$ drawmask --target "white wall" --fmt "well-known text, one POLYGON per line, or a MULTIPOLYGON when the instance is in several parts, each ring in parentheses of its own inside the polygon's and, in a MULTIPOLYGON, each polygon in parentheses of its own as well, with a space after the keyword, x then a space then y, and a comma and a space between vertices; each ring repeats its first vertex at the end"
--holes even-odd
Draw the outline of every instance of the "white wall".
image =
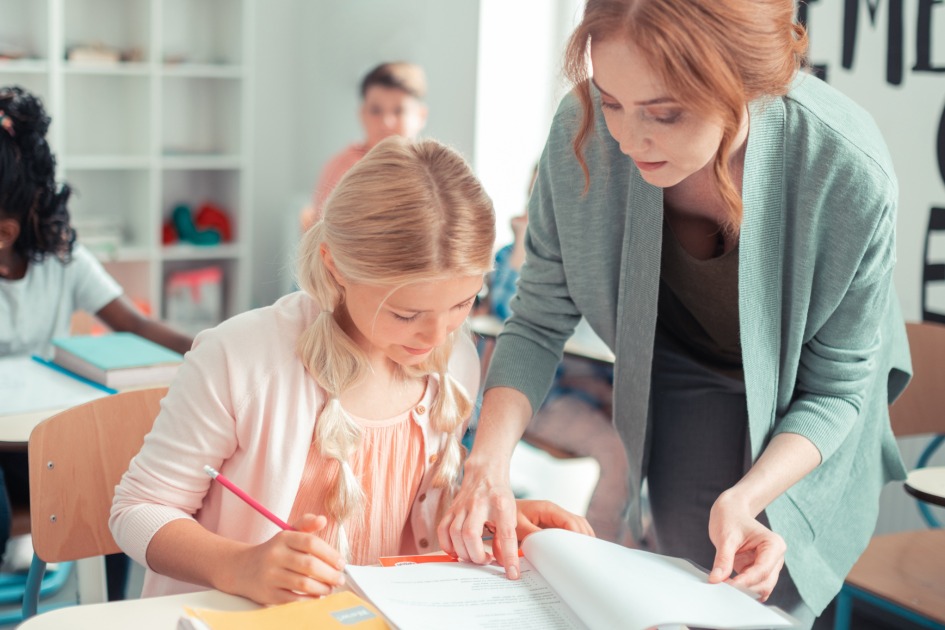
POLYGON ((497 219, 497 248, 512 241, 509 218, 521 213, 527 200, 527 190, 533 169, 542 151, 557 103, 567 89, 561 75, 562 57, 567 38, 577 21, 581 0, 518 0, 512 3, 507 0, 480 0, 478 89, 476 105, 475 170, 495 204, 497 219))
POLYGON ((307 0, 267 0, 264 6, 257 6, 255 57, 253 139, 255 152, 252 249, 251 306, 267 305, 284 293, 292 257, 286 254, 286 228, 296 222, 289 215, 289 196, 302 187, 296 176, 297 165, 302 158, 302 148, 298 126, 304 113, 300 98, 302 67, 299 49, 305 35, 304 23, 298 18, 308 4, 307 0))
MULTIPOLYGON (((808 3, 808 23, 810 27, 812 62, 827 65, 827 80, 868 110, 882 129, 893 158, 901 189, 898 230, 898 260, 895 278, 906 318, 912 320, 920 319, 920 286, 925 230, 930 207, 945 205, 945 191, 936 160, 936 136, 945 98, 945 76, 940 72, 925 72, 913 70, 917 62, 916 46, 919 0, 903 1, 902 80, 898 85, 887 81, 888 30, 891 2, 860 2, 856 42, 851 68, 844 68, 842 64, 844 3, 833 0, 814 0, 808 3), (870 22, 869 4, 877 5, 875 25, 870 22)), ((945 69, 945 5, 932 10, 932 61, 945 69)), ((941 247, 937 258, 945 262, 945 247, 941 247)), ((945 312, 945 300, 939 299, 939 308, 945 312)))
POLYGON ((479 8, 478 0, 449 1, 427 0, 312 2, 304 0, 267 0, 258 12, 256 75, 256 215, 254 239, 254 305, 269 304, 288 289, 291 246, 299 236, 294 221, 299 206, 312 191, 319 170, 331 155, 362 137, 357 117, 359 83, 364 74, 380 61, 403 60, 419 63, 426 69, 429 87, 428 102, 430 114, 425 135, 449 143, 473 161, 474 144, 479 8))

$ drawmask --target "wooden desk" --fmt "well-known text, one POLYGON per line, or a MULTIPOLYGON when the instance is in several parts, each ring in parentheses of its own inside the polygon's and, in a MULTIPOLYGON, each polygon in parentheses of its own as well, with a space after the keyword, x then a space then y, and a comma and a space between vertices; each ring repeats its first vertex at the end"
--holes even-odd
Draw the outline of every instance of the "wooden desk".
POLYGON ((137 630, 167 630, 175 628, 184 606, 231 611, 258 609, 259 605, 247 599, 212 590, 186 594, 65 607, 40 614, 28 620, 17 628, 21 630, 58 630, 64 628, 75 630, 103 630, 133 628, 137 630))
MULTIPOLYGON (((571 355, 612 364, 615 360, 615 355, 607 345, 597 336, 583 318, 572 336, 565 344, 564 352, 571 355)), ((501 331, 504 325, 503 321, 491 315, 481 315, 470 318, 470 328, 475 333, 487 337, 496 338, 501 331)))
POLYGON ((918 499, 934 505, 945 506, 945 466, 919 468, 910 472, 904 486, 906 491, 918 499))

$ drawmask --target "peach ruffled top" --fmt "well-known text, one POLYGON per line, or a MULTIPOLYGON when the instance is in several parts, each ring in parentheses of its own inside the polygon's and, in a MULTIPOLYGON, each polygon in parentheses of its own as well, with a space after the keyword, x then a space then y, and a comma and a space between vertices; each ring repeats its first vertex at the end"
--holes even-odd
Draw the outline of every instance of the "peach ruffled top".
MULTIPOLYGON (((424 453, 423 432, 413 417, 414 413, 423 414, 431 405, 434 388, 429 381, 420 401, 410 409, 388 419, 370 420, 348 414, 362 428, 362 439, 350 462, 354 473, 367 497, 363 519, 359 522, 350 521, 344 526, 350 553, 348 561, 360 565, 376 564, 379 557, 409 553, 401 545, 411 540, 409 516, 424 473, 424 453)), ((326 514, 325 505, 327 493, 339 472, 339 462, 322 456, 313 440, 309 448, 305 468, 289 521, 294 522, 305 513, 326 514)), ((328 526, 320 535, 337 549, 338 523, 330 518, 328 526)))

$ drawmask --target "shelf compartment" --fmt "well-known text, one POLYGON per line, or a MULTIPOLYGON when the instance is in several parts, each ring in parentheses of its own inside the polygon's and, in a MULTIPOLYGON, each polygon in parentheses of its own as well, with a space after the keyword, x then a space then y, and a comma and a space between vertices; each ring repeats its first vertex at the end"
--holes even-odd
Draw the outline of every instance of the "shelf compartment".
MULTIPOLYGON (((238 261, 229 259, 206 259, 197 261, 167 261, 163 264, 162 277, 163 305, 161 317, 175 327, 194 334, 205 328, 213 326, 237 313, 234 303, 235 290, 234 283, 238 269, 238 261), (211 295, 202 294, 206 287, 198 286, 196 298, 198 303, 212 300, 211 304, 204 304, 214 315, 210 318, 198 316, 197 321, 187 317, 187 321, 175 321, 169 308, 170 296, 168 295, 169 281, 179 272, 193 272, 216 268, 220 271, 218 282, 214 281, 206 288, 212 291, 211 295)), ((192 299, 192 295, 189 290, 185 296, 192 299)), ((207 308, 201 308, 205 313, 207 308)))
POLYGON ((186 77, 165 78, 162 88, 162 144, 161 153, 168 156, 189 157, 239 154, 241 149, 240 138, 242 134, 240 112, 242 82, 223 79, 202 79, 186 77))
POLYGON ((62 158, 62 166, 67 170, 137 170, 151 168, 151 159, 148 155, 131 156, 109 155, 73 155, 62 158))
MULTIPOLYGON (((162 222, 171 221, 175 207, 184 204, 189 205, 193 219, 204 204, 209 203, 219 208, 229 219, 231 235, 231 240, 222 242, 220 246, 232 245, 239 242, 239 216, 241 184, 241 172, 232 170, 167 170, 162 175, 161 207, 162 211, 162 222)), ((196 246, 184 251, 199 252, 203 250, 212 250, 212 247, 196 246)))
POLYGON ((149 154, 150 106, 150 80, 146 77, 88 74, 66 75, 63 115, 66 121, 65 154, 79 156, 115 157, 124 156, 135 158, 149 154), (96 105, 89 107, 80 107, 82 103, 96 105))
POLYGON ((162 156, 161 165, 166 170, 238 170, 244 167, 245 161, 241 155, 215 155, 211 154, 201 155, 167 154, 162 156))
POLYGON ((145 76, 149 74, 150 70, 149 64, 141 62, 119 62, 115 63, 101 62, 74 62, 68 61, 64 63, 63 72, 69 75, 105 75, 128 76, 145 76))
MULTIPOLYGON (((101 45, 118 51, 125 56, 134 55, 133 61, 148 61, 151 55, 150 34, 150 0, 64 0, 64 39, 65 49, 61 52, 66 59, 70 49, 76 46, 86 46, 101 45)), ((90 63, 88 67, 100 67, 90 63)))
POLYGON ((209 245, 205 246, 189 244, 178 244, 163 247, 161 255, 164 261, 192 261, 217 259, 222 260, 238 259, 244 253, 240 245, 232 243, 226 243, 218 245, 209 245))
POLYGON ((87 236, 95 236, 93 250, 100 252, 103 257, 122 259, 122 251, 127 255, 135 251, 147 251, 153 241, 151 232, 152 224, 149 219, 151 198, 150 174, 148 170, 69 170, 67 174, 67 181, 74 189, 70 204, 70 210, 81 241, 83 236, 82 225, 87 226, 87 236))
POLYGON ((0 59, 0 75, 4 75, 8 74, 15 75, 38 75, 47 73, 49 69, 49 64, 44 60, 31 59, 11 60, 0 59))
POLYGON ((242 30, 243 0, 164 0, 162 7, 162 22, 163 44, 160 59, 166 64, 190 64, 235 65, 245 63, 242 55, 243 43, 242 30))
POLYGON ((244 71, 242 66, 238 65, 212 64, 190 63, 182 63, 180 64, 166 64, 162 66, 161 72, 163 76, 168 77, 215 78, 224 78, 239 79, 243 77, 244 71))
POLYGON ((35 0, 4 0, 0 5, 0 40, 6 48, 0 48, 0 56, 18 58, 16 64, 25 63, 29 60, 44 59, 48 57, 49 44, 48 31, 48 2, 35 0))

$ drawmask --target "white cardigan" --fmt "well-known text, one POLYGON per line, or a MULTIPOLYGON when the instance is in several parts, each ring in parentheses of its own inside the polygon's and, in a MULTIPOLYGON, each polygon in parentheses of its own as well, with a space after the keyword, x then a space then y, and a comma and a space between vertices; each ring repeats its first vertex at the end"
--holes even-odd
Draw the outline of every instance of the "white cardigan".
MULTIPOLYGON (((305 293, 297 292, 284 297, 273 305, 241 314, 198 336, 162 405, 154 427, 116 489, 109 527, 122 550, 146 567, 146 550, 155 533, 173 519, 193 518, 207 529, 227 538, 259 544, 277 534, 277 527, 218 484, 213 484, 202 468, 207 464, 217 469, 275 513, 286 518, 292 508, 302 476, 318 410, 324 402, 324 392, 306 371, 294 348, 298 337, 319 314, 319 307, 305 293)), ((441 491, 431 488, 430 456, 439 451, 447 435, 432 432, 425 415, 412 414, 423 430, 427 468, 409 519, 417 551, 426 552, 437 549, 435 517, 441 491)), ((474 398, 479 386, 479 362, 472 342, 465 335, 455 347, 450 363, 450 372, 465 388, 474 398)), ((142 594, 149 597, 204 589, 147 570, 142 594)))

